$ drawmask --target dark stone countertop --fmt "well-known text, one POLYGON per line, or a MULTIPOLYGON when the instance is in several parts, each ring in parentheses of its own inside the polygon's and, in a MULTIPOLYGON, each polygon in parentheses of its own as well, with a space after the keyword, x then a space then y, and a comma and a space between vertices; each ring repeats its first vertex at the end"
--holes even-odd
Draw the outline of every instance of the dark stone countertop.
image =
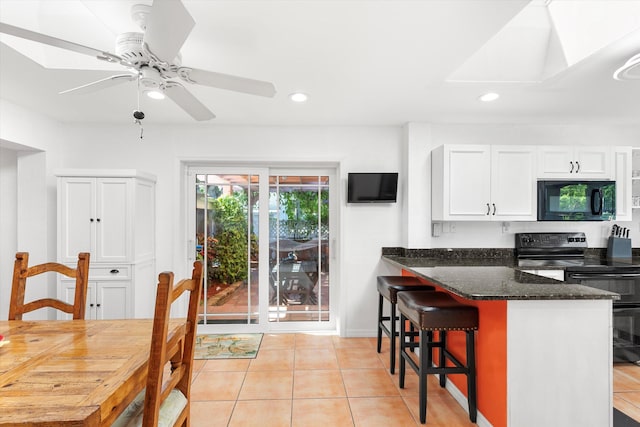
POLYGON ((620 298, 619 294, 579 285, 569 284, 549 278, 527 273, 517 267, 514 258, 471 257, 459 256, 455 251, 448 257, 438 255, 434 257, 410 257, 394 255, 386 255, 383 250, 383 260, 417 275, 463 298, 474 300, 578 300, 593 299, 616 300, 620 298))

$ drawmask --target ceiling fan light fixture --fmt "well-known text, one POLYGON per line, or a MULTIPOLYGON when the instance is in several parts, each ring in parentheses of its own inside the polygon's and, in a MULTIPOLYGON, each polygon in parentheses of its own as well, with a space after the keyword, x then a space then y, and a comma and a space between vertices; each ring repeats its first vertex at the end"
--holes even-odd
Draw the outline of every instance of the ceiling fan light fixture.
POLYGON ((165 95, 163 91, 159 89, 157 90, 147 90, 144 92, 146 96, 152 99, 157 100, 161 100, 165 99, 165 95))
POLYGON ((290 93, 289 98, 294 102, 299 103, 303 103, 307 101, 308 99, 308 95, 304 93, 300 92, 296 92, 291 94, 290 93))
POLYGON ((635 80, 640 79, 640 53, 631 57, 623 66, 619 68, 614 72, 613 77, 616 80, 635 80))
POLYGON ((164 90, 166 85, 159 71, 152 67, 143 67, 140 71, 139 81, 142 92, 149 98, 157 100, 161 100, 165 98, 164 90))
POLYGON ((154 90, 162 87, 164 82, 158 70, 154 68, 145 66, 140 71, 140 84, 143 89, 150 90, 154 90))
POLYGON ((492 102, 498 99, 501 96, 497 93, 493 92, 489 92, 480 96, 478 99, 483 102, 492 102))

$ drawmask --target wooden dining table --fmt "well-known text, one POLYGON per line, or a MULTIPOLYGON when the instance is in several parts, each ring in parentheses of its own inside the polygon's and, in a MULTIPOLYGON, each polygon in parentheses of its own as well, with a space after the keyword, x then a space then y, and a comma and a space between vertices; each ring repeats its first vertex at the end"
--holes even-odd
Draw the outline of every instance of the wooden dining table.
MULTIPOLYGON (((149 319, 133 319, 129 320, 100 320, 0 321, 0 335, 4 335, 4 342, 0 349, 0 426, 28 425, 33 426, 109 426, 145 386, 153 321, 149 319)), ((179 321, 171 321, 170 334, 179 327, 179 321)))

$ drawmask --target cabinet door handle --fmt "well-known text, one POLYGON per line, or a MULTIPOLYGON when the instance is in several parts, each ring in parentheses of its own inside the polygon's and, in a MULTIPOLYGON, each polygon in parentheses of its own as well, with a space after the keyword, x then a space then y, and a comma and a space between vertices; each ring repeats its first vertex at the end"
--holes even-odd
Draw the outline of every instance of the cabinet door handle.
POLYGON ((119 272, 119 270, 117 269, 114 269, 110 270, 110 273, 113 274, 118 274, 119 272))
POLYGON ((579 173, 580 169, 580 165, 578 161, 576 161, 577 168, 576 173, 579 173))
POLYGON ((98 303, 98 304, 95 305, 98 307, 100 307, 102 305, 98 303))
POLYGON ((487 211, 486 215, 490 215, 490 205, 491 204, 487 203, 487 211))
POLYGON ((90 218, 90 222, 94 222, 94 219, 92 218, 90 218))
POLYGON ((571 168, 570 173, 573 173, 574 168, 574 164, 573 161, 570 161, 571 168))
POLYGON ((495 203, 491 204, 493 205, 493 214, 495 217, 496 213, 496 207, 495 203))
POLYGON ((97 218, 97 222, 100 222, 102 220, 99 218, 97 218))

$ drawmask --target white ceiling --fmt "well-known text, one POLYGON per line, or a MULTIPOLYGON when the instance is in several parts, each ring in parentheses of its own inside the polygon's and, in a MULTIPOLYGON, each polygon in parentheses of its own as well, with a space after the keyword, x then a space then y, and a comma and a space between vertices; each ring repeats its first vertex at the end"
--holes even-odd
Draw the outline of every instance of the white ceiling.
MULTIPOLYGON (((183 65, 273 82, 278 92, 273 99, 187 84, 189 90, 218 116, 209 122, 196 122, 168 99, 159 102, 140 98, 146 123, 273 125, 400 125, 407 122, 500 123, 640 123, 640 80, 615 81, 611 74, 640 50, 640 0, 452 0, 376 1, 356 0, 240 1, 188 0, 182 1, 197 24, 181 50, 183 65), (300 90, 311 96, 307 104, 293 104, 287 95, 300 90), (502 94, 494 103, 480 103, 476 97, 489 90, 502 94)), ((130 123, 138 102, 134 82, 88 94, 59 96, 58 92, 118 73, 105 70, 106 64, 87 56, 4 36, 0 45, 0 97, 65 122, 130 123)), ((131 5, 152 0, 0 0, 0 21, 114 53, 113 41, 119 32, 139 31, 129 16, 131 5)))

